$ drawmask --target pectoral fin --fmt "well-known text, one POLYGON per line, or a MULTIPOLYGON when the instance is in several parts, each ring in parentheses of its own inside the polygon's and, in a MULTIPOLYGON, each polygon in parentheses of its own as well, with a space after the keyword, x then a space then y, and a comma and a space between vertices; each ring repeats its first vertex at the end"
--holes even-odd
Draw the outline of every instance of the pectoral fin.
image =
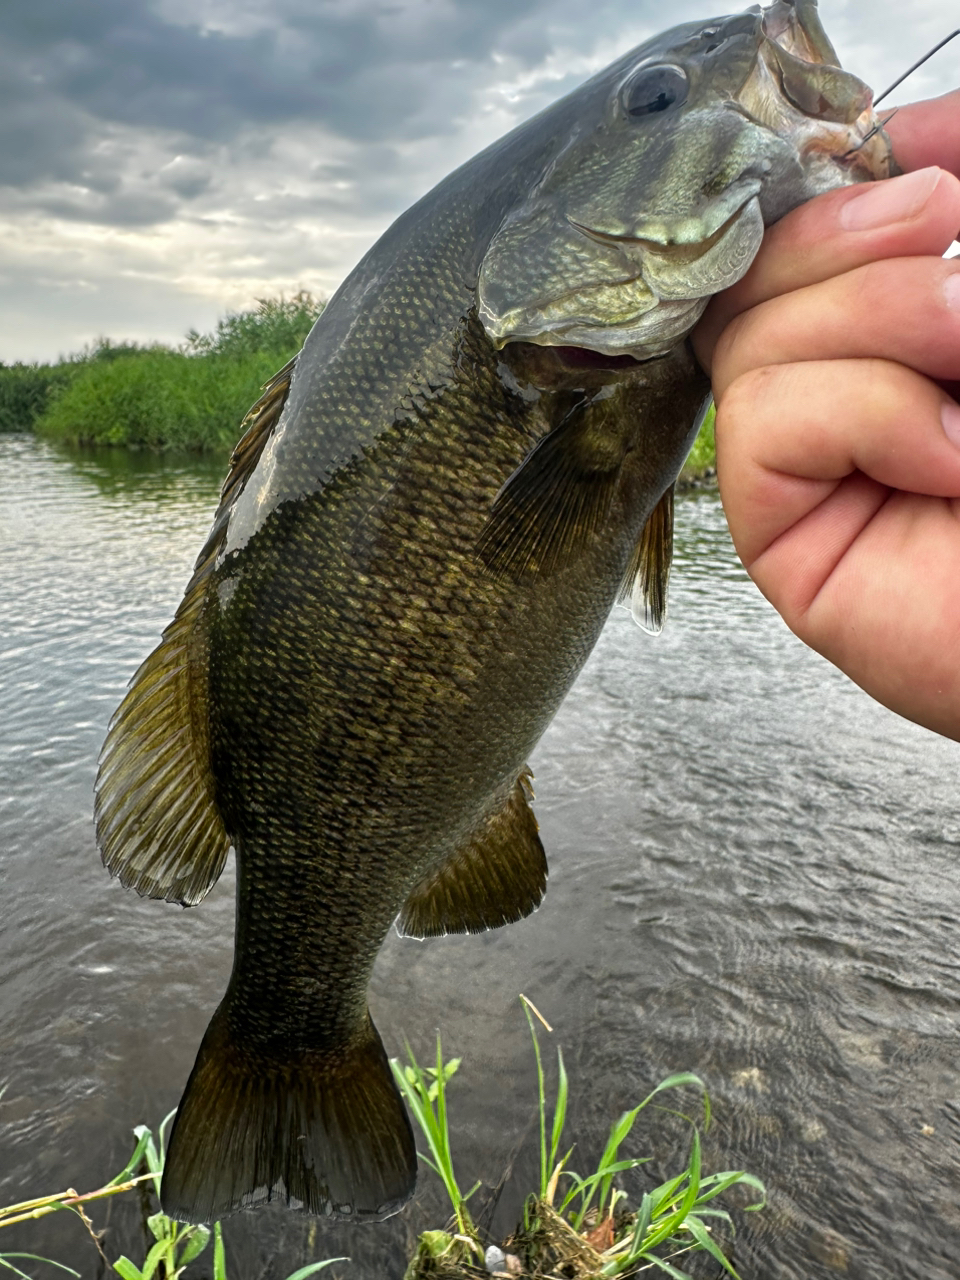
POLYGON ((653 635, 661 631, 666 610, 667 588, 673 551, 673 530, 674 490, 672 485, 664 494, 646 522, 623 582, 619 597, 620 603, 630 599, 633 617, 638 624, 653 635))
POLYGON ((411 894, 397 920, 399 934, 419 938, 454 933, 477 933, 519 920, 538 908, 546 888, 547 865, 535 818, 529 803, 533 796, 530 771, 524 769, 504 805, 488 819, 471 840, 453 854, 450 859, 428 877, 411 894))
POLYGON ((496 499, 478 543, 477 556, 495 576, 529 573, 549 574, 576 557, 605 524, 618 483, 624 447, 620 432, 605 433, 603 420, 584 423, 581 405, 539 442, 504 485, 496 499))

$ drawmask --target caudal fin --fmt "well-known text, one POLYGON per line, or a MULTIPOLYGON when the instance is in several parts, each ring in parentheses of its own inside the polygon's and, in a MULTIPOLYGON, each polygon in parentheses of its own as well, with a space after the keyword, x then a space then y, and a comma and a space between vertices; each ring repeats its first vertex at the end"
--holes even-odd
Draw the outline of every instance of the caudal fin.
POLYGON ((309 1213, 353 1219, 381 1220, 400 1209, 415 1189, 416 1152, 409 1120, 395 1085, 381 1040, 369 1016, 361 1034, 337 1051, 301 1050, 284 1057, 276 1050, 267 1051, 232 1037, 226 1006, 220 1007, 205 1035, 174 1123, 161 1190, 163 1212, 180 1221, 208 1223, 238 1210, 276 1199, 309 1213))

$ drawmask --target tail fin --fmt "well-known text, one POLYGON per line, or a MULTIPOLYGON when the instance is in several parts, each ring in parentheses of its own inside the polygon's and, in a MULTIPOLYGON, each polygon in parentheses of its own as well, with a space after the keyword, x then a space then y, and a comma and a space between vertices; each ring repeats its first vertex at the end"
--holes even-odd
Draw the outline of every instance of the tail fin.
POLYGON ((215 1014, 204 1038, 175 1120, 161 1190, 162 1211, 179 1221, 210 1222, 238 1210, 276 1199, 311 1214, 377 1221, 399 1210, 414 1192, 417 1154, 409 1120, 395 1085, 381 1040, 369 1016, 360 1035, 337 1051, 301 1050, 284 1057, 275 1049, 267 1050, 232 1037, 226 1001, 215 1014))

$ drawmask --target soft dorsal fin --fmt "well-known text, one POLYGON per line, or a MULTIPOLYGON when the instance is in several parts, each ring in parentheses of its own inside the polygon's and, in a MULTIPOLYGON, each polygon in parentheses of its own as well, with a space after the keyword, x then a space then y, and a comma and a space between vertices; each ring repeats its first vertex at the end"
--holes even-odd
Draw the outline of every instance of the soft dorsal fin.
POLYGON ((642 628, 653 634, 658 634, 662 628, 666 611, 668 582, 673 550, 674 489, 672 485, 663 495, 646 522, 621 587, 619 601, 630 599, 633 617, 642 628))
POLYGON ((140 667, 112 721, 100 757, 95 806, 97 837, 104 865, 127 886, 144 895, 192 905, 202 900, 221 874, 231 844, 216 804, 210 767, 207 722, 207 670, 202 618, 208 579, 225 536, 230 507, 252 473, 281 412, 288 393, 293 360, 265 386, 263 394, 244 419, 246 431, 235 450, 212 529, 172 623, 165 630, 160 644, 140 667))
POLYGON ((524 769, 503 806, 487 819, 478 832, 412 892, 397 920, 397 930, 403 935, 420 938, 455 933, 477 933, 522 919, 539 906, 546 888, 547 863, 530 803, 533 797, 531 771, 524 769))

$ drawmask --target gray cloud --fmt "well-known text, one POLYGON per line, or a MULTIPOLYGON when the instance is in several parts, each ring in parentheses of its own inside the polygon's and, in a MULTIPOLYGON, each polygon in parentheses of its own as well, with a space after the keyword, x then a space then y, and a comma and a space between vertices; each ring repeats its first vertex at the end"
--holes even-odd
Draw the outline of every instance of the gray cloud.
MULTIPOLYGON (((0 279, 0 313, 14 314, 30 268, 55 292, 59 275, 79 316, 93 294, 69 291, 75 277, 93 282, 101 316, 114 286, 125 316, 139 287, 147 315, 156 281, 193 306, 218 296, 222 305, 243 305, 251 291, 267 292, 305 282, 329 291, 391 218, 469 155, 576 84, 599 65, 663 26, 725 8, 708 0, 675 0, 666 21, 658 0, 361 0, 118 0, 9 0, 0 7, 0 218, 5 218, 6 286, 0 279), (92 256, 90 244, 98 229, 113 238, 92 256)), ((847 64, 874 84, 884 85, 955 23, 954 0, 913 0, 908 17, 894 0, 820 0, 824 20, 847 64)), ((947 90, 956 78, 956 54, 946 50, 902 97, 947 90)), ((22 327, 11 324, 11 343, 21 341, 22 327)))
MULTIPOLYGON (((557 45, 591 43, 596 36, 646 19, 652 28, 660 23, 656 0, 600 0, 587 8, 570 0, 437 0, 275 0, 268 10, 228 0, 160 0, 13 0, 0 15, 0 182, 16 186, 64 181, 104 193, 111 167, 118 185, 126 172, 124 156, 101 146, 110 127, 145 130, 167 138, 161 168, 177 156, 202 157, 211 146, 232 145, 245 133, 311 123, 358 144, 399 145, 414 140, 456 134, 470 113, 476 90, 496 77, 499 62, 527 69, 541 63, 557 45)), ((114 200, 78 201, 76 215, 129 224, 135 208, 140 219, 165 220, 177 206, 159 192, 151 215, 147 196, 125 191, 114 200)), ((845 31, 861 27, 864 42, 877 38, 879 4, 867 22, 842 7, 836 25, 845 31)), ((185 202, 197 198, 210 183, 194 178, 157 180, 185 202)), ((701 5, 682 2, 670 16, 674 21, 700 13, 701 5)), ((910 32, 935 24, 928 14, 911 13, 910 32)))

